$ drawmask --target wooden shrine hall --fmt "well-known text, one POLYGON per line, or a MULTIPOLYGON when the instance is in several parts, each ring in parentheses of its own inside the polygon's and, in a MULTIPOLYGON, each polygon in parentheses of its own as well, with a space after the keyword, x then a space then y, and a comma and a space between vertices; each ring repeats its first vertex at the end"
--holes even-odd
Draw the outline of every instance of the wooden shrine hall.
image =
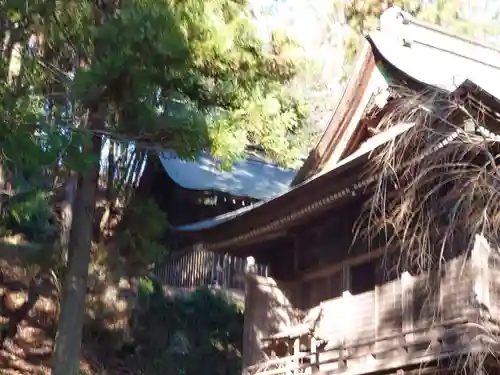
POLYGON ((500 321, 500 256, 496 229, 500 224, 500 85, 500 51, 494 47, 467 40, 415 19, 395 7, 385 13, 379 30, 367 36, 363 50, 339 104, 323 136, 293 180, 289 190, 275 197, 214 218, 174 228, 176 234, 193 251, 200 249, 254 258, 256 262, 269 265, 272 277, 254 276, 250 266, 245 276, 246 286, 243 361, 243 375, 341 374, 345 375, 437 373, 497 374, 498 368, 500 321))

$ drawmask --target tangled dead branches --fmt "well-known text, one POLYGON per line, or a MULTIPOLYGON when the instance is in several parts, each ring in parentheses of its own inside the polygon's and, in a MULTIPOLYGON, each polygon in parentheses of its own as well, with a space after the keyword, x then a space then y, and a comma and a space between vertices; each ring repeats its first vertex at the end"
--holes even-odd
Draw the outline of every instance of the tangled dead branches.
POLYGON ((387 244, 394 244, 402 250, 397 268, 421 272, 439 268, 458 248, 462 252, 471 250, 475 233, 480 233, 490 240, 497 240, 500 228, 500 143, 497 137, 480 134, 474 130, 488 128, 487 117, 467 108, 467 104, 440 92, 430 91, 417 94, 400 89, 398 98, 393 101, 390 112, 386 114, 378 125, 378 129, 383 131, 400 123, 411 123, 412 127, 402 135, 387 142, 375 156, 367 173, 377 175, 373 197, 357 225, 357 235, 383 236, 387 244))
MULTIPOLYGON (((365 173, 376 177, 373 194, 356 226, 356 237, 369 237, 365 243, 380 243, 380 239, 392 249, 400 249, 395 262, 393 254, 387 254, 387 272, 407 270, 414 274, 420 274, 432 270, 440 270, 448 260, 458 255, 467 255, 473 249, 475 234, 482 234, 489 242, 498 244, 500 227, 500 136, 487 130, 499 126, 499 116, 488 116, 483 105, 473 107, 475 103, 463 99, 459 100, 450 95, 434 91, 416 93, 398 89, 399 97, 393 100, 378 126, 379 134, 399 124, 411 124, 411 128, 399 136, 390 140, 377 151, 365 173)), ((476 369, 483 368, 486 357, 496 354, 492 351, 480 353, 466 353, 458 369, 470 374, 471 365, 476 369)), ((498 345, 498 335, 488 335, 498 345)), ((426 285, 429 291, 436 286, 426 285)), ((435 318, 440 313, 434 311, 435 318)), ((482 329, 481 336, 486 334, 482 329)))

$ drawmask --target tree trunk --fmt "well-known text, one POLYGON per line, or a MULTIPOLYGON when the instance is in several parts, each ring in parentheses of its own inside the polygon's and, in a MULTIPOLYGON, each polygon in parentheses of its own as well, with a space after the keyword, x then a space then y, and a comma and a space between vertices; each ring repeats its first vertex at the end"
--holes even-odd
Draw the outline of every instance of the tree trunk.
POLYGON ((60 231, 61 261, 64 266, 68 266, 69 256, 69 244, 72 221, 73 213, 73 209, 74 199, 76 187, 76 180, 74 174, 67 177, 64 188, 64 198, 60 205, 61 216, 60 231))
POLYGON ((105 196, 103 199, 102 207, 100 207, 96 217, 94 240, 99 243, 105 236, 106 229, 109 229, 109 223, 113 209, 117 193, 117 184, 115 180, 115 172, 117 171, 116 148, 116 143, 111 139, 109 140, 108 163, 107 168, 106 191, 105 196))
MULTIPOLYGON (((83 150, 84 155, 94 158, 94 162, 86 173, 79 174, 74 204, 69 246, 69 261, 63 287, 60 317, 55 343, 53 368, 52 375, 76 375, 79 370, 79 363, 85 308, 85 299, 91 250, 91 241, 99 174, 100 157, 102 142, 101 137, 93 136, 92 143, 88 148, 83 150)), ((104 128, 105 105, 98 104, 89 110, 89 129, 100 130, 104 128)))
POLYGON ((6 175, 5 170, 3 165, 3 161, 0 157, 0 217, 3 218, 3 209, 4 207, 3 200, 6 199, 6 175))
POLYGON ((114 182, 116 167, 116 144, 113 140, 109 140, 109 145, 110 143, 108 154, 108 165, 107 176, 106 197, 109 203, 113 199, 114 195, 115 181, 114 182))
MULTIPOLYGON (((142 202, 152 197, 152 191, 154 182, 157 175, 157 168, 154 166, 152 161, 154 157, 151 153, 147 155, 146 165, 145 167, 139 183, 136 182, 136 185, 131 193, 129 198, 128 203, 122 215, 122 218, 119 224, 119 228, 122 229, 126 228, 133 209, 136 207, 138 202, 142 202)), ((138 165, 135 172, 136 174, 139 170, 142 165, 138 165)))

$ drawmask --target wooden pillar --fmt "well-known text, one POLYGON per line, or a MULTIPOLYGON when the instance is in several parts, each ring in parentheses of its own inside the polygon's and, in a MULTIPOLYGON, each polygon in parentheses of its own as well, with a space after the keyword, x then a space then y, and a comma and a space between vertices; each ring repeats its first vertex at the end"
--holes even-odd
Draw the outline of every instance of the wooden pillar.
POLYGON ((374 333, 375 345, 374 345, 372 353, 374 352, 378 352, 379 344, 378 340, 379 334, 379 329, 381 317, 380 316, 380 292, 378 282, 375 286, 374 291, 374 333))
POLYGON ((245 312, 243 316, 243 350, 241 361, 241 375, 249 375, 248 368, 251 364, 250 362, 251 350, 252 330, 253 332, 252 323, 252 318, 249 316, 251 311, 250 306, 252 306, 252 292, 251 281, 247 275, 244 275, 245 287, 245 312))
POLYGON ((311 353, 310 359, 311 365, 311 370, 310 372, 314 374, 315 372, 319 371, 319 358, 317 349, 318 345, 316 338, 313 336, 310 343, 311 353))
MULTIPOLYGON (((407 270, 401 274, 401 283, 402 323, 402 333, 412 332, 414 328, 413 305, 413 291, 414 279, 407 270)), ((405 334, 403 338, 406 342, 414 340, 413 332, 408 334, 405 334)))
POLYGON ((255 355, 254 350, 254 332, 252 310, 253 303, 252 299, 253 291, 255 287, 255 281, 251 274, 244 274, 245 289, 244 312, 243 339, 242 360, 242 375, 249 375, 248 367, 254 364, 252 359, 255 355))
POLYGON ((473 289, 476 302, 481 309, 490 310, 489 279, 489 266, 488 261, 490 256, 491 248, 487 239, 483 236, 476 233, 474 245, 471 255, 471 264, 473 276, 473 289))
POLYGON ((293 271, 294 277, 297 281, 293 287, 293 291, 292 296, 293 302, 298 308, 303 308, 305 304, 304 301, 303 288, 303 284, 298 276, 300 272, 300 258, 299 260, 300 252, 300 247, 299 240, 298 236, 293 236, 293 262, 294 260, 293 271))
POLYGON ((292 370, 291 374, 295 375, 299 373, 298 368, 300 364, 300 360, 296 357, 300 355, 300 337, 298 337, 294 339, 293 348, 293 356, 295 357, 292 362, 292 370))
POLYGON ((299 361, 296 357, 300 352, 300 338, 296 338, 292 340, 289 339, 288 342, 292 341, 293 343, 292 347, 291 348, 291 352, 288 353, 291 358, 289 356, 285 364, 285 371, 286 375, 295 375, 297 366, 299 362, 299 361))
POLYGON ((345 368, 347 364, 344 358, 346 353, 344 348, 348 343, 351 337, 351 332, 352 310, 351 277, 350 266, 347 265, 343 267, 343 291, 342 295, 343 307, 343 335, 341 348, 339 350, 339 368, 341 369, 345 368))

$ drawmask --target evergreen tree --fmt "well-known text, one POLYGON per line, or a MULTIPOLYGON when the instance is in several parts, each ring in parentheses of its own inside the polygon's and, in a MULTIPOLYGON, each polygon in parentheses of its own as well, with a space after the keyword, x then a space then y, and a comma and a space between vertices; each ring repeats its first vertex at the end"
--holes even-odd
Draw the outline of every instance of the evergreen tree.
MULTIPOLYGON (((0 0, 0 34, 3 44, 0 68, 3 78, 0 88, 1 104, 0 114, 2 183, 14 183, 13 176, 22 174, 40 181, 49 176, 44 186, 49 190, 61 179, 64 187, 70 176, 76 181, 60 317, 56 340, 53 373, 57 375, 77 374, 98 181, 100 173, 103 138, 125 147, 132 143, 138 152, 172 149, 185 158, 193 157, 200 149, 207 149, 225 165, 242 156, 248 145, 260 145, 268 157, 284 165, 292 165, 307 147, 308 131, 303 125, 306 114, 303 104, 286 86, 299 70, 294 51, 296 45, 283 34, 275 33, 267 45, 259 37, 244 0, 227 0, 211 2, 199 0, 128 0, 40 1, 0 0)), ((137 169, 139 156, 128 158, 137 169)))

